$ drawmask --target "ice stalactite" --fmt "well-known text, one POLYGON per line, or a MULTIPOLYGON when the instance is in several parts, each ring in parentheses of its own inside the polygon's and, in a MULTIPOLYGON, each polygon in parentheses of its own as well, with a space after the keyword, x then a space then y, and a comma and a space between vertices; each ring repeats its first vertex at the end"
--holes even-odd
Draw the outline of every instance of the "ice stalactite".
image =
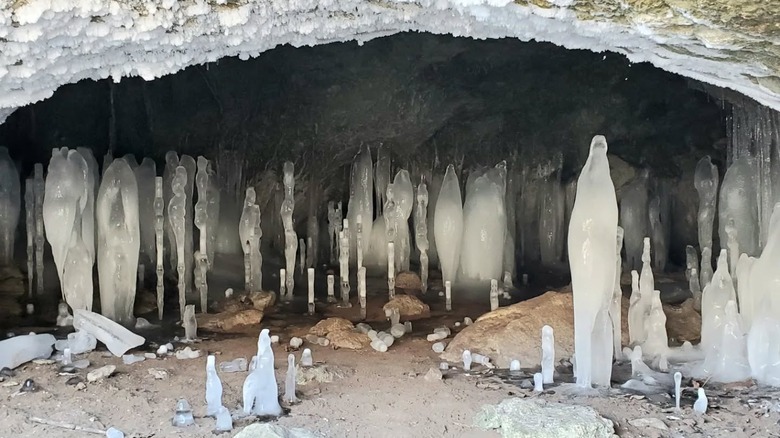
POLYGON ((180 315, 183 318, 186 302, 186 287, 185 248, 187 213, 185 188, 187 181, 187 170, 182 166, 177 166, 171 181, 172 195, 167 207, 168 217, 168 221, 171 227, 172 247, 172 253, 176 252, 176 269, 178 281, 178 296, 180 315))
POLYGON ((394 239, 396 266, 396 271, 408 271, 410 266, 411 238, 408 225, 410 216, 414 205, 414 191, 409 174, 406 170, 403 169, 398 171, 394 178, 393 182, 388 188, 387 196, 390 197, 390 191, 392 187, 393 198, 396 211, 392 218, 392 224, 394 239))
POLYGON ((629 270, 640 269, 642 265, 642 247, 644 237, 648 236, 649 229, 648 218, 648 185, 649 173, 647 169, 643 169, 621 192, 620 213, 620 224, 625 231, 624 241, 626 257, 625 269, 629 270))
POLYGON ((725 228, 731 224, 734 228, 739 251, 752 257, 757 255, 759 251, 758 238, 759 234, 758 221, 758 211, 756 187, 757 181, 754 161, 748 156, 742 156, 734 161, 728 168, 724 176, 719 197, 719 209, 718 213, 719 235, 721 248, 727 248, 729 238, 725 228))
POLYGON ((700 276, 700 283, 704 288, 709 284, 713 276, 712 263, 711 264, 712 254, 712 250, 709 246, 702 249, 701 259, 700 276))
POLYGON ((417 188, 417 207, 415 211, 414 225, 415 229, 415 242, 420 254, 420 269, 421 289, 422 293, 427 293, 428 277, 429 262, 428 251, 429 247, 428 238, 428 230, 427 217, 429 196, 426 183, 422 180, 417 188))
POLYGON ((463 213, 463 207, 459 182, 453 165, 448 165, 436 204, 435 211, 434 234, 440 262, 443 282, 449 281, 454 284, 460 258, 464 222, 463 213))
POLYGON ((144 158, 140 166, 137 166, 134 171, 138 187, 140 232, 141 234, 141 263, 150 266, 156 266, 155 223, 155 212, 154 208, 155 194, 155 179, 157 174, 155 162, 149 158, 144 158))
POLYGON ((428 186, 429 199, 428 206, 427 222, 429 250, 428 249, 429 262, 431 266, 440 266, 438 251, 436 244, 435 233, 435 207, 436 207, 443 180, 443 174, 434 173, 428 186))
POLYGON ((564 226, 565 194, 561 182, 560 174, 562 165, 562 155, 559 154, 556 159, 545 166, 541 166, 539 172, 539 236, 541 261, 544 266, 553 267, 559 265, 562 260, 564 241, 564 226))
POLYGON ((387 187, 390 183, 391 170, 392 162, 389 150, 380 144, 377 151, 377 160, 375 170, 374 187, 376 194, 376 215, 380 217, 383 213, 383 208, 386 202, 386 193, 387 187))
POLYGON ((138 203, 138 189, 134 174, 127 162, 122 159, 117 159, 105 170, 98 194, 96 206, 96 214, 98 230, 98 270, 100 286, 101 311, 104 316, 124 325, 132 324, 134 320, 133 311, 136 289, 136 275, 140 245, 140 237, 138 203))
POLYGON ((533 177, 533 173, 528 167, 524 167, 521 173, 520 200, 521 207, 519 210, 520 217, 518 221, 519 227, 519 244, 521 248, 521 265, 526 265, 531 264, 539 260, 540 256, 539 225, 539 216, 537 213, 540 203, 539 198, 540 194, 538 181, 533 177))
MULTIPOLYGON (((512 166, 507 173, 504 203, 506 214, 506 229, 505 240, 503 250, 503 262, 504 282, 506 283, 508 279, 510 285, 517 274, 516 269, 515 255, 516 247, 516 204, 518 184, 514 161, 512 166)), ((563 247, 563 236, 559 238, 563 247)))
MULTIPOLYGON (((184 251, 185 257, 184 263, 185 269, 185 275, 184 277, 187 297, 193 297, 194 249, 194 220, 188 219, 185 223, 185 238, 184 243, 185 247, 184 251)), ((185 188, 187 217, 194 218, 194 206, 195 180, 197 169, 197 165, 195 159, 188 155, 182 155, 179 162, 179 166, 183 166, 187 172, 187 179, 185 188)))
POLYGON ((467 191, 465 203, 463 207, 463 234, 460 260, 459 281, 472 284, 486 284, 492 279, 501 278, 503 273, 503 251, 507 225, 504 203, 506 180, 506 163, 502 162, 473 179, 471 184, 467 184, 467 191))
MULTIPOLYGON (((694 184, 699 196, 699 207, 697 219, 698 225, 698 239, 700 251, 702 251, 702 277, 706 274, 705 263, 711 268, 711 258, 705 260, 704 253, 706 248, 710 248, 710 256, 713 249, 713 224, 716 213, 716 206, 718 194, 718 189, 719 177, 717 168, 711 161, 710 156, 704 156, 697 164, 694 174, 694 184)), ((706 287, 708 279, 702 278, 702 285, 706 287)))
POLYGON ((13 261, 14 238, 21 210, 21 192, 19 174, 5 147, 0 147, 0 265, 10 265, 13 261))
POLYGON ((76 149, 84 159, 87 165, 87 173, 86 177, 87 185, 86 202, 84 205, 84 212, 81 217, 81 237, 90 255, 93 266, 96 258, 96 247, 97 231, 95 225, 95 203, 100 181, 100 174, 98 165, 93 153, 90 148, 81 147, 76 149))
POLYGON ((322 192, 320 187, 315 184, 311 184, 309 188, 309 212, 307 222, 307 238, 306 240, 308 249, 307 254, 306 267, 309 268, 317 266, 319 259, 319 245, 320 241, 319 234, 320 230, 319 215, 319 210, 322 200, 322 192))
POLYGON ((342 301, 340 304, 341 307, 351 307, 351 304, 349 300, 350 284, 349 279, 349 239, 347 235, 347 231, 339 231, 339 251, 340 281, 341 279, 340 290, 342 301))
POLYGON ((298 241, 297 234, 294 229, 293 217, 295 205, 295 201, 294 194, 295 188, 294 167, 293 162, 284 162, 283 171, 284 199, 281 206, 280 213, 284 230, 285 250, 284 248, 286 274, 285 285, 288 300, 293 297, 294 280, 295 260, 298 248, 298 241))
POLYGON ((350 193, 349 203, 347 209, 347 217, 351 226, 348 231, 350 263, 356 265, 357 252, 356 249, 357 239, 356 230, 357 216, 360 215, 366 224, 372 221, 368 218, 373 218, 373 190, 373 163, 370 150, 367 146, 364 146, 355 157, 351 170, 350 193))
POLYGON ((614 287, 616 265, 614 261, 618 222, 618 211, 615 190, 611 179, 607 154, 607 142, 603 136, 597 136, 592 139, 588 158, 582 170, 578 181, 576 198, 569 227, 568 242, 569 263, 571 270, 574 299, 575 353, 578 358, 575 376, 578 386, 588 388, 592 385, 609 386, 613 353, 611 325, 607 316, 614 287))
POLYGON ((298 242, 298 262, 299 272, 302 277, 304 273, 306 268, 306 257, 307 249, 306 245, 305 240, 301 238, 298 242))
POLYGON ((177 153, 173 151, 168 151, 165 155, 165 164, 163 174, 163 193, 165 209, 164 210, 164 234, 167 238, 164 248, 165 252, 168 256, 168 262, 171 268, 175 271, 178 265, 177 261, 176 238, 171 225, 172 224, 168 215, 168 206, 173 196, 172 187, 172 182, 175 175, 176 169, 179 165, 179 158, 177 153))
POLYGON ((338 261, 339 253, 338 249, 340 244, 338 235, 341 230, 342 232, 342 222, 343 218, 342 211, 342 202, 328 201, 328 226, 329 238, 330 264, 335 265, 338 261))
POLYGON ((197 173, 195 179, 198 197, 197 202, 194 207, 194 225, 199 229, 199 246, 194 256, 195 268, 195 285, 199 293, 201 313, 207 313, 208 283, 207 280, 207 275, 211 261, 209 259, 208 252, 211 230, 209 226, 211 222, 208 217, 209 211, 208 207, 209 199, 209 171, 208 173, 209 161, 200 155, 197 160, 197 173))
POLYGON ((155 176, 154 181, 154 198, 153 202, 154 224, 155 239, 156 291, 158 314, 158 319, 162 321, 164 308, 164 229, 165 205, 163 191, 163 178, 155 176))

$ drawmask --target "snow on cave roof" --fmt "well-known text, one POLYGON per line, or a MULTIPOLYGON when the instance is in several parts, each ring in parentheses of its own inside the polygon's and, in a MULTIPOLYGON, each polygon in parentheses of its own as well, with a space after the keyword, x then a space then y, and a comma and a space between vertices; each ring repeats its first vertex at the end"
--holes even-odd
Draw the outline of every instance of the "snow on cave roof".
POLYGON ((299 46, 350 40, 363 41, 404 31, 418 31, 481 38, 513 37, 523 40, 548 41, 568 48, 620 52, 635 62, 650 62, 659 68, 742 93, 770 107, 780 110, 780 7, 775 0, 537 0, 513 2, 509 0, 212 0, 0 0, 0 123, 16 108, 48 97, 60 86, 81 80, 138 76, 148 80, 172 73, 191 65, 211 62, 227 56, 252 57, 283 43, 299 46))

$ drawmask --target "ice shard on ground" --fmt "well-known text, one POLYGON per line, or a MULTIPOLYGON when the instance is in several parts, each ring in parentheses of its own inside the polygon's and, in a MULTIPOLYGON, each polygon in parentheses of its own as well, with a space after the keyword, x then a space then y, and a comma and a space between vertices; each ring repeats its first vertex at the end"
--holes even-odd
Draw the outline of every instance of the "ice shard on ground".
MULTIPOLYGON (((117 323, 103 316, 90 311, 78 309, 74 309, 74 316, 73 327, 78 331, 83 331, 93 336, 105 344, 109 351, 116 356, 120 357, 126 353, 129 349, 142 345, 145 341, 143 337, 136 335, 117 323)), ((76 350, 71 346, 71 348, 76 354, 76 350)))

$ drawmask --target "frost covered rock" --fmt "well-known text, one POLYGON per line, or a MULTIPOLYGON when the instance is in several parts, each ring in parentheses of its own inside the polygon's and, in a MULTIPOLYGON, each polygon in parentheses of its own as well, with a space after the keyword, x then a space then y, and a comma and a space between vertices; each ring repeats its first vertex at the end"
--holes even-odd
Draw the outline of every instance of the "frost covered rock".
POLYGON ((499 405, 485 405, 475 419, 475 426, 485 429, 499 429, 502 437, 523 438, 612 438, 615 433, 612 421, 602 417, 591 407, 548 402, 538 399, 531 400, 516 398, 503 400, 499 405))

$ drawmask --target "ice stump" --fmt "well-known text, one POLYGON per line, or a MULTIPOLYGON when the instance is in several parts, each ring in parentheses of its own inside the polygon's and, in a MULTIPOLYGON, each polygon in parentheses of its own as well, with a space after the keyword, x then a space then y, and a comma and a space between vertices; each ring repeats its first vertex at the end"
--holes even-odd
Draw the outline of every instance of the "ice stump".
POLYGON ((592 384, 608 386, 612 360, 612 338, 611 327, 607 316, 615 281, 615 243, 617 238, 618 212, 614 187, 610 175, 606 139, 602 136, 595 136, 591 143, 589 155, 578 180, 576 198, 570 221, 568 240, 569 262, 572 274, 572 285, 574 297, 575 353, 579 359, 576 376, 577 386, 589 388, 592 384))
POLYGON ((246 378, 243 385, 243 411, 244 415, 273 416, 278 416, 283 413, 278 401, 278 389, 274 372, 274 356, 271 345, 268 329, 263 329, 259 335, 258 344, 257 364, 255 368, 246 378))
POLYGON ((296 396, 295 392, 296 384, 296 378, 295 357, 292 353, 288 355, 288 364, 286 377, 285 382, 285 392, 283 398, 284 402, 291 404, 296 403, 299 401, 296 396))
POLYGON ((173 418, 172 419, 172 425, 176 427, 186 427, 195 424, 190 404, 184 399, 179 399, 177 402, 173 418))
POLYGON ((195 305, 186 305, 182 320, 185 333, 185 340, 192 341, 197 339, 197 321, 195 317, 195 305))
POLYGON ((139 213, 138 208, 138 189, 133 171, 124 159, 117 159, 105 170, 98 194, 96 205, 96 215, 98 231, 98 268, 102 314, 118 323, 130 325, 134 322, 133 311, 136 289, 136 276, 140 245, 139 213))
POLYGON ((674 392, 675 404, 675 408, 680 411, 681 388, 682 374, 679 372, 675 372, 674 375, 675 388, 674 392))
POLYGON ((448 165, 435 207, 434 224, 434 236, 440 262, 443 282, 454 282, 460 258, 463 229, 463 207, 461 197, 460 185, 453 165, 448 165))
POLYGON ((499 306, 499 300, 498 281, 494 279, 490 279, 490 290, 489 295, 491 311, 495 311, 499 306))

